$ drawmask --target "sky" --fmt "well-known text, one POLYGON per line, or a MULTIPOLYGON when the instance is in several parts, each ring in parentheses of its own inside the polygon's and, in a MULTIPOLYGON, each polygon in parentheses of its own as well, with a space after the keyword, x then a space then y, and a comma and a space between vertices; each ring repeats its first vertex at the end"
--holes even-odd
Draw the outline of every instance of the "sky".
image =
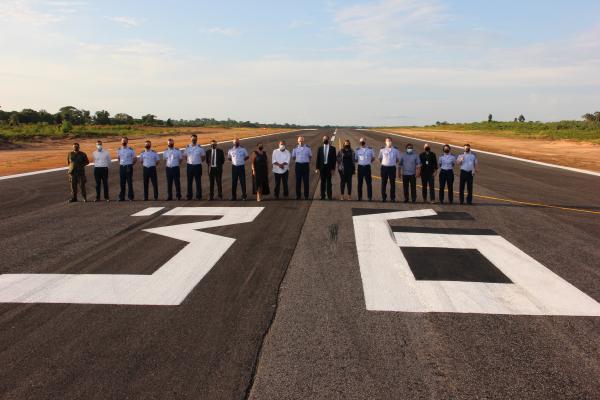
POLYGON ((600 110, 600 3, 596 0, 471 0, 227 1, 0 0, 0 106, 3 110, 42 109, 54 112, 66 104, 93 111, 106 109, 113 115, 123 111, 136 117, 150 113, 162 118, 190 119, 206 117, 284 123, 381 126, 424 125, 438 121, 465 122, 486 120, 489 112, 498 120, 511 120, 522 113, 529 120, 579 119, 585 113, 600 110))

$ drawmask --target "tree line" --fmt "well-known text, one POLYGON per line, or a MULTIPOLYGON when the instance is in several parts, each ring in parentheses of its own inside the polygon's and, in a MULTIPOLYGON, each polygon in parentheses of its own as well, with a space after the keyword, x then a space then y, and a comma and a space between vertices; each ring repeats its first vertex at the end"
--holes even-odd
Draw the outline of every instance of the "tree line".
POLYGON ((239 121, 231 119, 219 120, 212 118, 197 118, 192 120, 178 119, 172 119, 162 120, 151 114, 144 115, 140 118, 136 118, 126 113, 118 113, 112 116, 107 110, 96 111, 93 115, 89 110, 79 109, 72 106, 64 106, 55 113, 51 113, 44 110, 23 109, 22 111, 5 111, 0 108, 0 124, 15 126, 22 124, 53 124, 65 131, 74 125, 143 125, 147 126, 184 127, 236 127, 259 128, 264 127, 287 128, 304 128, 309 127, 295 124, 279 124, 275 123, 265 124, 248 121, 239 121))

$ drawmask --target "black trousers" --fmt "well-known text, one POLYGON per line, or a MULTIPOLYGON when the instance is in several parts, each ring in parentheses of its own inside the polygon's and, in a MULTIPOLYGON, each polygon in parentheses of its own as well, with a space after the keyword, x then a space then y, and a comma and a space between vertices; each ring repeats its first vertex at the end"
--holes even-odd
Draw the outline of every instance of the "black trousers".
POLYGON ((242 193, 242 199, 246 199, 247 195, 246 194, 246 182, 245 165, 237 166, 232 165, 232 199, 236 200, 237 196, 237 189, 238 179, 240 184, 242 193))
POLYGON ((195 165, 187 164, 187 199, 191 200, 193 196, 193 184, 195 181, 196 191, 196 199, 200 200, 202 197, 202 188, 201 184, 202 166, 201 164, 195 165))
POLYGON ((173 198, 172 194, 173 190, 173 183, 176 191, 176 197, 178 200, 181 199, 181 195, 180 172, 180 166, 174 167, 166 167, 167 187, 167 200, 172 200, 173 198))
POLYGON ((473 182, 474 178, 472 172, 460 170, 459 192, 460 198, 460 203, 463 204, 465 195, 464 197, 465 184, 467 189, 467 199, 466 197, 467 204, 472 204, 473 192, 473 182))
POLYGON ((403 187, 404 201, 409 201, 409 185, 410 187, 410 198, 411 198, 413 202, 415 202, 417 198, 416 185, 416 176, 414 175, 403 175, 402 178, 403 183, 403 187))
POLYGON ((302 185, 304 188, 304 197, 307 201, 309 197, 309 178, 310 172, 309 163, 298 163, 298 161, 295 165, 296 187, 296 198, 299 199, 301 198, 302 190, 302 185))
POLYGON ((222 167, 210 167, 209 170, 210 192, 210 199, 214 199, 214 189, 216 183, 217 191, 219 199, 223 199, 222 186, 222 174, 223 170, 222 167))
POLYGON ((281 183, 283 183, 283 193, 284 197, 288 197, 289 195, 288 183, 289 171, 284 172, 286 173, 274 173, 275 183, 274 194, 276 198, 279 198, 281 183))
POLYGON ((150 167, 143 167, 143 180, 144 200, 148 200, 148 196, 149 182, 151 181, 153 188, 154 201, 158 199, 157 171, 155 165, 150 167))
POLYGON ((391 201, 396 201, 395 182, 397 171, 396 166, 381 166, 381 180, 382 178, 381 189, 382 199, 384 202, 387 198, 387 194, 386 187, 389 180, 390 183, 390 195, 391 201))
POLYGON ((431 202, 435 200, 435 181, 433 173, 429 173, 423 174, 423 172, 421 176, 422 190, 422 195, 423 201, 427 201, 428 188, 429 190, 429 196, 431 202))
POLYGON ((320 187, 321 191, 321 199, 324 199, 326 197, 330 200, 332 200, 332 173, 331 169, 327 166, 325 166, 324 169, 320 170, 320 179, 321 183, 320 187))
POLYGON ((101 192, 101 186, 103 189, 104 197, 105 201, 109 199, 108 173, 108 167, 94 167, 94 175, 96 186, 96 199, 99 200, 101 192))
POLYGON ((453 192, 454 174, 453 170, 440 170, 439 181, 440 188, 439 189, 439 197, 440 203, 444 203, 444 196, 445 198, 444 191, 446 185, 447 187, 448 199, 451 204, 453 201, 453 192))
POLYGON ((348 196, 352 194, 352 180, 353 174, 340 171, 339 170, 340 180, 340 189, 342 196, 345 192, 345 189, 347 189, 348 196))
POLYGON ((372 198, 372 180, 371 165, 358 165, 358 184, 357 188, 358 192, 358 199, 361 200, 363 192, 363 181, 367 182, 366 183, 367 189, 367 196, 370 201, 372 198))
POLYGON ((134 199, 133 180, 133 165, 120 165, 120 187, 119 200, 124 200, 125 196, 125 185, 127 185, 128 199, 132 200, 134 199))

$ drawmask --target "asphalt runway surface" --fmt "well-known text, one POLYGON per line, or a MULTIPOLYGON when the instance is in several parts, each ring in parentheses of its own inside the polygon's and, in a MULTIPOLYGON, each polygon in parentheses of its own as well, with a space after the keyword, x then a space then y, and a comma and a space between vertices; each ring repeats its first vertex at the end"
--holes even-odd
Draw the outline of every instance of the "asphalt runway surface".
MULTIPOLYGON (((475 206, 420 203, 412 204, 380 202, 380 180, 374 179, 374 202, 320 201, 317 176, 311 173, 312 201, 296 201, 292 167, 289 200, 232 202, 182 201, 87 203, 67 204, 68 188, 65 171, 0 181, 0 274, 109 274, 117 278, 153 274, 184 248, 186 243, 143 230, 213 220, 211 216, 162 215, 178 207, 265 207, 251 223, 206 228, 202 231, 236 240, 178 305, 0 303, 0 399, 205 398, 209 399, 404 398, 551 398, 594 399, 600 397, 600 316, 552 315, 570 300, 576 310, 593 310, 600 297, 600 178, 482 154, 475 179, 475 206), (446 303, 424 297, 408 311, 394 311, 393 299, 403 294, 403 286, 392 290, 385 299, 373 293, 369 281, 395 261, 392 253, 376 254, 355 239, 366 228, 355 224, 365 216, 412 210, 419 218, 399 219, 401 214, 391 214, 388 231, 400 243, 413 235, 469 233, 488 245, 501 236, 527 267, 537 260, 548 272, 540 272, 538 289, 549 303, 534 304, 540 315, 516 312, 528 305, 506 298, 502 305, 515 312, 459 312, 462 307, 491 307, 491 303, 470 303, 448 291, 446 303), (562 286, 551 286, 558 275, 578 294, 561 296, 562 286), (131 216, 150 207, 166 207, 143 218, 131 216), (578 296, 587 296, 588 306, 577 304, 578 296), (438 312, 435 307, 459 310, 438 312), (416 311, 425 305, 435 310, 416 311)), ((431 250, 400 246, 414 276, 426 283, 432 281, 465 281, 499 291, 518 282, 508 269, 484 251, 441 249, 432 240, 431 250), (456 268, 456 262, 423 262, 428 253, 432 259, 456 258, 464 268, 456 268)), ((339 129, 336 140, 348 138, 355 147, 362 135, 377 152, 385 137, 382 133, 339 129)), ((250 151, 260 139, 270 153, 281 136, 293 144, 298 132, 242 141, 250 151)), ((302 131, 314 153, 322 135, 334 130, 302 131)), ((110 173, 111 197, 117 198, 118 168, 114 162, 110 173)), ((135 198, 141 199, 141 168, 135 167, 135 198)), ((224 196, 230 195, 230 173, 226 165, 224 176, 224 196)), ((165 198, 164 167, 159 167, 160 198, 165 198)), ((339 177, 333 177, 334 197, 339 199, 339 177)), ((92 173, 88 169, 88 198, 93 191, 92 173)), ((394 143, 402 149, 408 140, 394 136, 394 143)), ((204 198, 208 196, 208 179, 203 173, 204 198)), ((402 199, 402 184, 397 180, 397 198, 402 199)), ((373 175, 381 175, 376 161, 373 175)), ((413 140, 418 151, 424 142, 413 140)), ((439 156, 440 146, 431 146, 439 156)))

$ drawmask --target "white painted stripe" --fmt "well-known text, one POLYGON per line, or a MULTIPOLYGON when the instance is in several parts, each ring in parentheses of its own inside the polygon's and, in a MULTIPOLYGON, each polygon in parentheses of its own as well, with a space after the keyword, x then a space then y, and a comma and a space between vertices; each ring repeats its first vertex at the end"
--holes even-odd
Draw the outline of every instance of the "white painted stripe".
MULTIPOLYGON (((5 180, 18 178, 36 175, 54 172, 61 171, 66 171, 69 167, 60 167, 56 168, 36 171, 11 175, 4 176, 0 176, 0 181, 5 180)), ((287 131, 249 137, 241 138, 240 141, 254 139, 276 135, 280 135, 289 133, 307 131, 315 131, 319 129, 306 129, 287 131)), ((219 144, 228 143, 232 140, 217 142, 219 144)), ((87 167, 93 167, 95 163, 90 163, 87 167)), ((116 162, 118 159, 112 159, 111 162, 116 162)), ((208 143, 201 146, 207 146, 210 144, 208 143)), ((165 152, 158 152, 159 155, 165 152)), ((181 151, 185 148, 180 148, 181 151)))
POLYGON ((589 316, 600 316, 600 304, 500 236, 496 235, 462 235, 392 232, 387 220, 418 217, 437 214, 432 210, 414 210, 353 217, 356 245, 367 311, 476 313, 489 314, 589 316), (416 280, 400 247, 423 247, 476 249, 511 280, 511 284, 469 282, 432 281, 416 280))
POLYGON ((139 217, 150 216, 164 209, 166 207, 150 207, 137 213, 132 215, 134 217, 139 217))
POLYGON ((0 275, 0 303, 65 303, 174 306, 179 305, 228 250, 236 239, 203 232, 202 229, 252 222, 263 211, 263 207, 199 207, 195 208, 176 208, 167 215, 188 216, 208 216, 221 215, 222 219, 165 226, 143 231, 187 242, 186 246, 151 275, 97 274, 8 274, 0 275))
MULTIPOLYGON (((471 149, 479 153, 491 155, 504 158, 538 165, 548 167, 561 169, 573 172, 596 176, 600 176, 600 172, 591 171, 582 169, 547 163, 528 159, 521 158, 503 154, 486 151, 473 148, 471 149)), ((415 137, 400 134, 369 129, 357 129, 359 130, 369 132, 373 132, 400 137, 407 139, 418 140, 424 142, 433 143, 441 145, 448 144, 453 147, 463 147, 463 145, 459 145, 426 140, 426 139, 415 137)))

